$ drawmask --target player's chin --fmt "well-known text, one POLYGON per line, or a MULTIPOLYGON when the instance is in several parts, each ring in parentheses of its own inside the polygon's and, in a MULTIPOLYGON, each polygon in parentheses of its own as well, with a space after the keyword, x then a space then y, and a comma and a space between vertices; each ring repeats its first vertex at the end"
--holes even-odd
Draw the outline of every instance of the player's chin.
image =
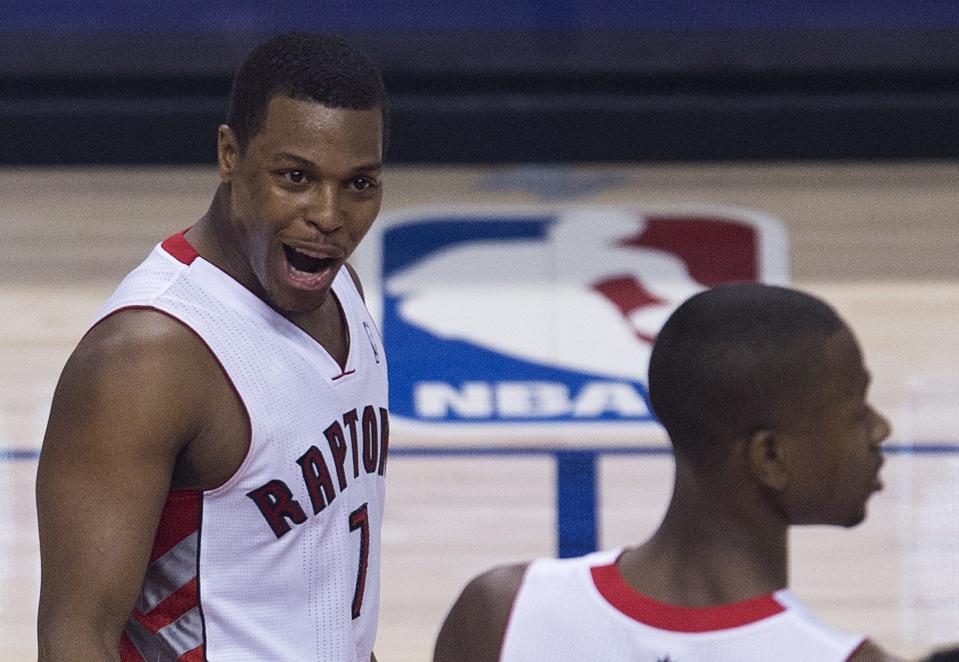
POLYGON ((284 314, 299 314, 311 312, 321 307, 329 293, 328 289, 320 291, 312 290, 306 290, 284 287, 276 287, 271 293, 271 303, 273 308, 284 314))
POLYGON ((857 526, 863 522, 866 518, 868 513, 869 494, 858 504, 850 507, 845 514, 836 518, 836 524, 845 528, 852 528, 857 526))
POLYGON ((862 510, 854 514, 850 515, 842 525, 845 528, 853 528, 861 524, 866 518, 866 510, 864 506, 862 510))

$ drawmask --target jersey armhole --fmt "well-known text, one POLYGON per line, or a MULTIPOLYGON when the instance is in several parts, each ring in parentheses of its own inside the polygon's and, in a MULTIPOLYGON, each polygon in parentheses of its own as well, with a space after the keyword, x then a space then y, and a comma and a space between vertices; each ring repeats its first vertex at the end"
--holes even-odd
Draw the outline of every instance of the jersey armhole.
POLYGON ((246 447, 242 460, 231 475, 220 484, 206 488, 176 490, 185 492, 199 491, 205 494, 218 492, 229 488, 238 478, 249 461, 252 449, 253 433, 252 419, 247 404, 220 359, 203 337, 186 321, 180 318, 173 313, 158 307, 147 304, 122 306, 110 311, 95 322, 90 329, 110 317, 121 312, 135 310, 151 311, 160 314, 177 323, 190 333, 202 345, 218 367, 220 372, 236 398, 244 414, 247 432, 246 447))
POLYGON ((518 587, 512 601, 503 632, 500 643, 499 653, 496 659, 500 662, 502 661, 507 639, 509 638, 509 634, 521 595, 526 585, 526 580, 535 561, 530 561, 525 567, 518 587))

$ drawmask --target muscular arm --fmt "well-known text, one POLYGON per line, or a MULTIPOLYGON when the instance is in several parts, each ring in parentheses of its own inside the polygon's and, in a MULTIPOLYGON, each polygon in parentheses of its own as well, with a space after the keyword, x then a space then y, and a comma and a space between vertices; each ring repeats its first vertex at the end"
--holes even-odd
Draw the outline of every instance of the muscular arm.
POLYGON ((41 588, 38 616, 39 658, 41 662, 119 660, 118 641, 141 586, 159 517, 169 489, 178 454, 195 434, 199 399, 193 397, 202 360, 196 354, 201 345, 179 324, 153 311, 129 311, 116 314, 100 323, 83 339, 65 367, 57 387, 41 453, 37 478, 37 499, 41 560, 41 588))
POLYGON ((440 630, 434 652, 433 662, 497 662, 514 600, 519 589, 526 568, 525 564, 497 568, 486 572, 473 579, 465 588, 450 610, 440 630))

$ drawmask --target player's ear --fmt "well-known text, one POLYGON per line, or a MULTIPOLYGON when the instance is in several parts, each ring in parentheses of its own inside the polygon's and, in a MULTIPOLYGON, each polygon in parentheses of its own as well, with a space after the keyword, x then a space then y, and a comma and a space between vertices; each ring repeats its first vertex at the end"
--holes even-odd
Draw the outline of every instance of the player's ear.
POLYGON ((235 134, 228 125, 223 124, 218 127, 218 143, 217 147, 218 161, 218 168, 220 176, 222 182, 229 183, 232 179, 239 159, 240 151, 240 147, 235 134))
POLYGON ((750 474, 761 484, 767 488, 776 491, 782 491, 786 487, 788 480, 788 472, 785 460, 784 438, 774 431, 766 429, 760 429, 753 432, 747 440, 747 450, 750 474))

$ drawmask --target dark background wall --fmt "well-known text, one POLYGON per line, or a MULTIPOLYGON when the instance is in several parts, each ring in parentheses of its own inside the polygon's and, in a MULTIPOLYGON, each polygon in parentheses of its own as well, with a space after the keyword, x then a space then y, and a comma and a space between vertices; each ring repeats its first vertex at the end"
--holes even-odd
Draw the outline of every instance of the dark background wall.
POLYGON ((571 0, 477 3, 430 2, 198 3, 190 1, 0 2, 0 164, 71 164, 200 163, 213 161, 215 128, 224 116, 231 74, 248 50, 269 34, 294 28, 339 32, 383 66, 394 118, 390 157, 393 162, 418 163, 904 159, 951 159, 959 156, 959 2, 824 2, 696 1, 644 2, 571 0))

